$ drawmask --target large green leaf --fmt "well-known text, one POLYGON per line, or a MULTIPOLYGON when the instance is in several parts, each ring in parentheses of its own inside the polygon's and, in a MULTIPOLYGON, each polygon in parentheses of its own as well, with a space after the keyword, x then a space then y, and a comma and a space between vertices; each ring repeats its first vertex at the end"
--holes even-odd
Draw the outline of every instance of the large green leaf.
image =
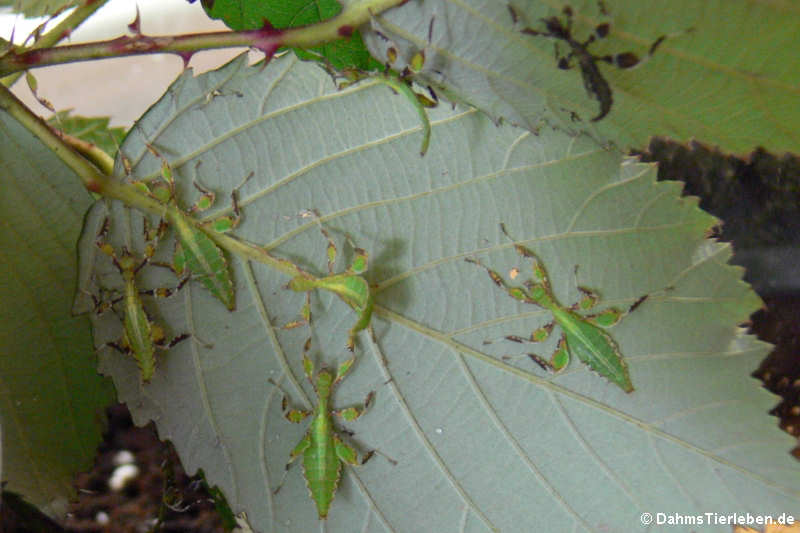
POLYGON ((340 3, 335 0, 284 0, 280 1, 272 0, 267 1, 259 0, 207 0, 202 2, 204 8, 210 17, 220 19, 233 30, 256 29, 263 27, 266 22, 276 28, 296 27, 321 21, 337 14, 341 9, 340 3))
MULTIPOLYGON (((421 130, 413 105, 381 84, 366 82, 337 92, 325 71, 286 55, 263 68, 248 68, 243 57, 206 76, 183 75, 134 127, 122 146, 137 179, 158 176, 160 162, 145 148, 148 142, 172 162, 184 205, 193 201, 192 178, 217 191, 220 199, 252 172, 239 194, 244 218, 234 234, 322 275, 326 272, 325 242, 313 218, 299 216, 315 208, 341 251, 349 251, 344 235, 371 254, 367 276, 375 286, 374 338, 364 331, 359 338, 356 367, 335 392, 334 405, 347 407, 376 390, 376 405, 350 427, 361 450, 376 448, 397 461, 396 467, 380 455, 359 469, 348 468, 328 520, 328 531, 639 531, 641 512, 777 514, 799 508, 798 465, 787 453, 792 441, 766 413, 776 400, 749 376, 768 349, 738 327, 761 303, 728 263, 730 246, 703 238, 717 220, 698 209, 694 198, 680 198, 680 184, 655 181, 655 168, 598 147, 591 139, 542 128, 538 136, 510 126, 497 127, 478 111, 442 106, 431 111, 433 135, 429 154, 418 157, 421 130), (510 333, 525 335, 549 319, 541 309, 518 303, 495 287, 484 271, 464 259, 474 257, 504 274, 517 265, 522 280, 531 271, 498 229, 500 221, 546 262, 557 297, 566 304, 576 300, 575 265, 579 283, 599 290, 605 302, 626 307, 648 292, 653 295, 610 331, 628 362, 635 392, 626 394, 575 360, 561 375, 548 374, 527 358, 518 344, 482 341, 510 333)), ((289 278, 258 263, 229 255, 237 291, 237 310, 232 313, 194 281, 169 300, 144 300, 150 312, 174 334, 188 332, 195 336, 166 352, 151 383, 142 386, 134 360, 108 348, 101 353, 102 371, 111 374, 139 424, 155 419, 161 437, 172 439, 188 471, 203 467, 209 482, 220 485, 236 513, 244 510, 256 530, 313 531, 318 519, 298 465, 281 482, 289 453, 306 429, 281 417, 281 393, 266 380, 281 382, 295 405, 308 407, 313 394, 299 365, 307 330, 280 327, 298 317, 304 296, 284 288, 289 278)), ((93 260, 99 285, 119 288, 119 275, 93 243, 104 219, 110 215, 112 241, 141 253, 141 217, 114 203, 99 202, 89 213, 81 250, 88 266, 93 260)), ((346 304, 328 293, 313 293, 313 358, 330 366, 348 357, 343 345, 356 316, 346 304)), ((174 276, 164 268, 145 266, 136 279, 141 287, 175 285, 174 276)), ((119 318, 109 312, 95 319, 97 345, 120 336, 119 318)), ((164 261, 172 249, 167 241, 158 250, 164 261)), ((719 531, 717 526, 697 526, 696 531, 719 531)), ((537 349, 544 355, 556 339, 537 349)))
POLYGON ((0 209, 6 221, 0 234, 0 362, 0 420, 3 426, 3 480, 8 482, 6 488, 22 494, 30 501, 51 512, 64 511, 74 474, 91 465, 100 436, 103 409, 113 401, 112 383, 96 374, 89 323, 86 317, 71 317, 71 299, 75 289, 76 268, 75 247, 84 213, 92 201, 79 180, 52 152, 7 114, 0 112, 0 160, 3 171, 0 209))
POLYGON ((586 91, 578 63, 569 70, 558 69, 553 47, 557 44, 561 58, 571 49, 563 40, 520 33, 524 27, 545 31, 541 18, 557 16, 563 21, 562 2, 511 1, 521 15, 515 26, 506 2, 428 0, 409 3, 377 16, 373 26, 392 41, 368 32, 364 36, 375 57, 384 58, 388 45, 399 49, 401 60, 426 47, 426 62, 419 79, 437 85, 493 115, 536 130, 543 119, 570 131, 586 131, 603 142, 611 141, 624 148, 645 146, 653 134, 681 140, 699 139, 728 151, 748 153, 760 145, 773 152, 800 152, 798 89, 796 74, 800 68, 800 31, 800 5, 796 2, 753 2, 746 0, 663 0, 643 2, 639 0, 577 0, 568 2, 574 11, 573 39, 584 42, 600 23, 610 23, 610 34, 587 46, 590 53, 598 55, 632 52, 643 59, 658 38, 667 35, 650 60, 626 71, 599 61, 599 69, 613 90, 613 105, 609 114, 597 123, 589 120, 599 114, 599 102, 586 91), (429 27, 433 19, 433 32, 429 45, 429 27), (599 12, 604 5, 608 15, 599 12))

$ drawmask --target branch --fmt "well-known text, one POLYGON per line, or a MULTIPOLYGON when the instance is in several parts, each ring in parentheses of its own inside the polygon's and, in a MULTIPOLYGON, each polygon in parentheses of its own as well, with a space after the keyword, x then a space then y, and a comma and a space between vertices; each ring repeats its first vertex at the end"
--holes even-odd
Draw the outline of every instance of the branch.
POLYGON ((114 160, 104 151, 94 144, 60 131, 55 131, 59 135, 66 144, 72 147, 93 163, 105 174, 110 174, 113 172, 114 160))
POLYGON ((108 41, 62 46, 54 48, 28 50, 18 53, 14 49, 0 59, 0 77, 23 70, 65 63, 123 56, 162 53, 178 54, 187 63, 195 51, 234 47, 249 47, 263 51, 269 60, 278 48, 285 46, 307 48, 352 35, 356 28, 367 22, 374 16, 390 8, 403 4, 408 0, 363 0, 347 4, 337 16, 308 26, 278 30, 273 28, 267 23, 264 28, 253 30, 158 37, 142 35, 124 36, 108 41))

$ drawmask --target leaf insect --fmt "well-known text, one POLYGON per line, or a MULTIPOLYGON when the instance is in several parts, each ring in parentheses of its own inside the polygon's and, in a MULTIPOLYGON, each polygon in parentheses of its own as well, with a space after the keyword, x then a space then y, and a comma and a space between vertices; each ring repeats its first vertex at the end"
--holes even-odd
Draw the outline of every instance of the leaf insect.
MULTIPOLYGON (((570 60, 576 57, 580 69, 585 89, 588 95, 596 99, 600 104, 600 113, 590 120, 596 122, 602 119, 610 112, 613 102, 613 92, 609 84, 599 69, 597 62, 602 61, 616 66, 621 69, 629 69, 640 63, 638 56, 632 52, 626 52, 614 55, 597 56, 588 51, 588 46, 597 39, 606 37, 610 30, 610 26, 607 22, 596 26, 594 33, 583 42, 575 40, 572 34, 572 21, 573 11, 571 7, 565 6, 562 11, 565 16, 565 23, 555 16, 539 19, 546 26, 544 31, 526 27, 519 31, 527 35, 548 37, 563 41, 569 46, 570 50, 569 54, 559 58, 556 50, 557 65, 559 69, 567 70, 571 68, 570 60)), ((513 5, 507 4, 514 25, 520 20, 521 16, 513 5)), ((650 47, 648 57, 653 55, 660 44, 668 37, 664 35, 658 38, 650 47)), ((601 12, 605 14, 605 8, 601 3, 601 12)))
MULTIPOLYGON (((120 273, 124 282, 124 290, 122 298, 124 311, 123 324, 123 335, 120 341, 106 344, 123 353, 130 355, 135 359, 139 368, 142 382, 147 384, 154 374, 157 362, 156 349, 167 350, 190 336, 186 334, 181 334, 168 341, 162 326, 150 320, 145 312, 140 295, 144 293, 162 297, 170 296, 172 289, 156 289, 149 291, 141 291, 136 287, 135 279, 138 272, 149 262, 155 251, 154 245, 148 244, 143 258, 139 261, 125 246, 118 255, 111 244, 107 242, 109 219, 105 219, 95 242, 97 247, 110 258, 120 273)), ((154 233, 145 223, 145 239, 150 240, 154 233)), ((160 225, 155 235, 162 233, 164 228, 160 225)), ((106 306, 101 305, 101 310, 105 310, 116 302, 106 306)), ((178 287, 182 287, 183 281, 178 287)))
POLYGON ((232 312, 235 308, 235 294, 232 279, 227 261, 223 253, 206 232, 211 231, 222 233, 229 231, 237 226, 241 218, 236 192, 254 173, 249 174, 242 183, 232 190, 233 215, 220 217, 210 221, 198 223, 190 215, 208 209, 214 203, 215 194, 194 181, 194 185, 201 193, 201 198, 186 211, 181 208, 175 196, 175 184, 173 172, 167 160, 152 146, 146 145, 150 152, 161 160, 161 178, 147 182, 135 182, 146 193, 163 203, 175 206, 176 210, 167 212, 168 219, 177 236, 177 243, 171 266, 179 276, 187 271, 218 299, 232 312))
MULTIPOLYGON (((422 123, 423 135, 419 156, 424 157, 429 147, 431 134, 431 125, 426 109, 436 107, 438 103, 438 97, 431 87, 427 86, 431 98, 415 91, 413 87, 413 77, 421 71, 425 63, 425 50, 420 50, 413 54, 408 63, 399 74, 392 70, 392 65, 396 62, 398 55, 397 48, 392 45, 387 48, 387 59, 384 72, 367 72, 355 69, 345 69, 337 72, 329 63, 326 68, 336 82, 337 77, 345 79, 336 86, 341 90, 362 80, 373 79, 389 87, 396 94, 403 94, 414 106, 422 123)), ((375 30, 376 35, 385 41, 392 42, 381 31, 375 30)), ((429 25, 428 41, 431 41, 434 19, 432 18, 429 25)))
POLYGON ((332 415, 336 415, 347 421, 357 420, 368 408, 374 397, 374 391, 368 394, 363 406, 336 410, 332 408, 331 399, 334 388, 349 373, 355 360, 354 356, 341 363, 335 373, 324 367, 320 368, 314 379, 314 364, 307 355, 311 342, 310 337, 304 345, 303 362, 304 373, 314 388, 317 396, 317 404, 312 411, 289 409, 286 394, 283 398, 282 405, 285 418, 291 422, 298 423, 311 415, 312 421, 306 434, 291 452, 287 470, 293 461, 302 455, 304 474, 309 492, 317 508, 319 519, 325 520, 334 497, 341 477, 342 464, 347 463, 355 466, 364 464, 371 458, 374 452, 367 452, 360 461, 354 448, 343 441, 334 428, 332 415))
MULTIPOLYGON (((294 277, 288 284, 288 288, 297 292, 309 292, 315 289, 321 289, 333 292, 339 296, 359 314, 356 322, 348 332, 347 349, 352 352, 355 346, 355 337, 357 333, 367 328, 370 322, 374 303, 373 294, 366 279, 361 275, 368 269, 368 255, 366 251, 354 246, 354 257, 350 266, 342 273, 334 274, 333 270, 338 253, 336 246, 328 233, 319 222, 319 215, 315 212, 309 210, 308 214, 316 218, 319 225, 320 230, 328 241, 327 252, 327 265, 330 276, 319 278, 305 272, 294 277)), ((306 301, 301 312, 302 320, 296 321, 286 325, 290 329, 310 322, 310 295, 307 294, 306 301)))
MULTIPOLYGON (((562 306, 554 295, 546 269, 536 254, 531 250, 519 244, 514 244, 517 253, 523 257, 532 260, 532 279, 525 281, 522 286, 512 286, 498 274, 475 259, 470 258, 466 260, 485 269, 494 283, 514 299, 525 303, 537 305, 552 312, 553 321, 533 331, 528 338, 510 334, 504 339, 521 343, 536 343, 546 341, 556 324, 562 329, 562 335, 553 354, 546 360, 535 354, 528 354, 531 359, 543 368, 549 368, 557 372, 562 370, 568 365, 571 355, 576 356, 591 368, 617 385, 627 393, 634 390, 625 361, 615 341, 604 329, 613 326, 621 320, 623 313, 616 308, 609 308, 593 315, 582 315, 577 312, 592 309, 599 301, 598 294, 584 287, 577 287, 583 296, 579 302, 569 307, 562 306)), ((501 224, 502 232, 513 241, 506 231, 505 225, 501 224)), ((643 302, 643 297, 634 306, 643 302)), ((493 341, 483 341, 487 345, 493 341)))

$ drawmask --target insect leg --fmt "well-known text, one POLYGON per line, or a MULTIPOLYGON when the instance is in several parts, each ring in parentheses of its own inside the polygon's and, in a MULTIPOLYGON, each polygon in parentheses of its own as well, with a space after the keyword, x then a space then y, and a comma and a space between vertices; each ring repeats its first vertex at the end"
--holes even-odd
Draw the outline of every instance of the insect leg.
POLYGON ((166 342, 165 348, 171 348, 178 344, 178 343, 191 337, 191 335, 187 333, 184 333, 173 337, 174 338, 167 343, 166 342))
POLYGON ((374 398, 375 392, 371 391, 366 397, 363 406, 359 407, 355 406, 333 411, 332 412, 346 421, 353 421, 360 417, 371 405, 374 398))
POLYGON ((568 348, 566 334, 562 334, 561 338, 554 353, 552 355, 549 362, 547 363, 549 367, 558 372, 567 366, 569 362, 570 356, 568 348))
POLYGON ((619 310, 615 308, 608 308, 596 314, 585 316, 583 318, 590 323, 605 328, 613 326, 621 320, 623 313, 619 310))
POLYGON ((338 366, 335 378, 333 383, 337 383, 340 381, 348 374, 352 367, 355 361, 355 357, 351 357, 351 358, 343 362, 338 366))
POLYGON ((553 321, 533 331, 529 337, 523 337, 516 335, 507 335, 494 340, 488 339, 483 341, 484 345, 492 344, 499 340, 506 340, 518 343, 537 343, 545 341, 549 336, 555 326, 555 322, 553 321))
MULTIPOLYGON (((516 251, 521 256, 532 260, 532 269, 534 277, 533 278, 537 285, 542 285, 549 290, 550 283, 546 270, 538 256, 533 251, 517 242, 509 233, 504 223, 500 223, 500 228, 503 233, 514 245, 516 251)), ((533 288, 529 286, 528 289, 533 288)))
POLYGON ((526 353, 527 356, 543 370, 548 371, 553 370, 553 369, 549 362, 540 356, 536 354, 530 353, 526 353))
POLYGON ((360 464, 357 453, 353 447, 343 442, 339 436, 335 434, 333 436, 335 452, 338 458, 342 461, 355 466, 360 464))
POLYGON ((246 184, 254 175, 254 171, 251 171, 242 182, 232 189, 230 196, 233 215, 222 215, 210 221, 204 223, 203 226, 219 233, 225 233, 237 227, 241 220, 241 212, 238 200, 238 190, 246 184))
POLYGON ((282 404, 281 405, 284 417, 289 421, 295 423, 299 423, 313 413, 310 411, 295 409, 289 409, 288 400, 288 396, 279 384, 270 378, 269 377, 268 382, 277 388, 283 393, 282 404))
POLYGON ((194 178, 192 181, 193 186, 201 193, 201 197, 189 208, 189 213, 194 213, 207 210, 214 204, 216 198, 216 194, 203 186, 194 178))

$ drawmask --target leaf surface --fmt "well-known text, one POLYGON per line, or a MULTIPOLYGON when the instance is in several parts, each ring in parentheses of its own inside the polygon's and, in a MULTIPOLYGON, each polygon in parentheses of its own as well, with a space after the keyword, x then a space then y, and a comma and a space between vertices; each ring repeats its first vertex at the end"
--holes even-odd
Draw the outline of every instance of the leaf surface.
MULTIPOLYGON (((227 26, 234 30, 260 29, 267 23, 274 28, 281 29, 313 24, 333 17, 341 11, 341 4, 336 0, 215 0, 202 2, 209 17, 222 20, 227 26)), ((296 48, 295 52, 307 59, 316 59, 321 55, 338 68, 348 67, 373 70, 382 66, 371 58, 359 32, 355 31, 351 37, 342 39, 313 48, 313 54, 296 48)))
POLYGON ((100 439, 104 408, 114 401, 111 382, 97 375, 89 322, 85 316, 71 317, 71 301, 76 285, 75 243, 79 234, 84 213, 91 204, 91 199, 77 177, 44 145, 5 113, 0 113, 0 163, 3 169, 0 209, 5 218, 0 235, 0 354, 0 420, 2 427, 3 480, 8 482, 6 489, 22 494, 28 501, 53 514, 65 511, 67 499, 72 493, 72 476, 90 466, 100 439))
MULTIPOLYGON (((239 58, 220 70, 196 77, 184 73, 130 132, 120 151, 133 163, 132 180, 158 176, 160 163, 145 147, 148 142, 172 163, 182 205, 191 205, 196 195, 193 178, 218 193, 208 217, 229 212, 225 196, 253 171, 238 193, 243 221, 232 233, 320 276, 327 274, 326 242, 309 210, 318 210, 341 255, 335 271, 343 271, 353 258, 346 237, 370 255, 366 276, 375 289, 374 338, 364 331, 358 338, 356 365, 331 398, 335 408, 358 404, 373 389, 376 402, 364 416, 346 426, 359 450, 377 449, 397 461, 396 467, 379 455, 361 468, 347 468, 328 517, 328 531, 534 531, 639 531, 641 513, 672 509, 691 514, 734 511, 776 515, 799 507, 798 464, 787 453, 792 441, 767 413, 776 400, 749 375, 769 348, 738 328, 761 303, 728 262, 731 247, 703 237, 717 221, 699 209, 695 198, 680 198, 680 184, 655 181, 656 169, 599 147, 592 139, 542 128, 539 135, 509 126, 498 127, 476 110, 441 106, 430 111, 433 128, 430 152, 419 158, 421 126, 411 103, 379 83, 366 81, 338 92, 325 71, 287 55, 260 69, 239 58), (482 343, 509 334, 527 335, 552 319, 546 311, 517 302, 495 286, 482 270, 464 259, 474 257, 504 275, 516 266, 522 280, 531 270, 500 231, 499 222, 546 264, 556 298, 566 306, 580 299, 577 284, 598 290, 604 304, 625 308, 648 292, 651 296, 609 331, 625 357, 636 392, 628 395, 575 360, 558 376, 544 372, 514 343, 482 343)), ((202 467, 210 483, 221 486, 235 512, 244 511, 256 531, 313 531, 319 521, 297 464, 283 477, 289 454, 306 430, 305 424, 290 424, 281 416, 282 393, 266 380, 279 382, 296 408, 310 409, 314 392, 303 376, 301 357, 308 330, 281 328, 298 317, 305 297, 286 288, 289 276, 229 253, 238 307, 232 313, 194 281, 169 300, 145 300, 146 308, 174 334, 194 335, 165 353, 150 385, 142 385, 133 360, 112 350, 101 350, 101 369, 111 375, 139 425, 155 419, 161 436, 173 440, 188 472, 202 467)), ((108 215, 114 244, 141 251, 141 217, 113 203, 100 202, 89 213, 81 245, 83 265, 94 265, 94 274, 82 278, 114 291, 119 275, 93 243, 97 230, 108 215)), ((328 292, 312 292, 312 359, 331 368, 349 356, 343 345, 356 316, 345 302, 328 292)), ((168 270, 148 264, 138 274, 137 283, 146 288, 177 283, 168 270)), ((95 318, 97 346, 119 336, 119 318, 110 312, 95 318)), ((170 256, 173 244, 165 239, 156 253, 170 256)), ((557 340, 555 333, 539 352, 547 356, 557 340)))
POLYGON ((731 152, 748 153, 760 145, 773 152, 800 152, 800 110, 796 74, 800 68, 800 31, 800 4, 791 1, 753 2, 746 0, 662 0, 643 2, 636 0, 578 0, 567 2, 574 14, 571 32, 574 41, 585 42, 600 24, 609 23, 609 35, 586 46, 591 55, 602 56, 633 52, 643 61, 656 40, 665 36, 650 59, 626 71, 599 60, 598 68, 612 89, 613 103, 609 114, 597 123, 589 120, 599 114, 599 101, 586 90, 577 59, 568 70, 558 68, 558 58, 565 58, 572 49, 564 40, 520 33, 526 26, 538 32, 546 31, 542 18, 557 17, 564 23, 563 2, 510 1, 519 14, 515 24, 506 2, 428 0, 408 3, 377 16, 372 27, 390 40, 367 31, 364 38, 376 59, 383 60, 390 45, 400 51, 398 65, 420 50, 426 50, 426 61, 418 80, 475 105, 497 119, 505 119, 535 131, 546 121, 569 131, 585 131, 603 143, 611 141, 624 150, 646 146, 651 136, 660 135, 683 141, 698 139, 731 152))

